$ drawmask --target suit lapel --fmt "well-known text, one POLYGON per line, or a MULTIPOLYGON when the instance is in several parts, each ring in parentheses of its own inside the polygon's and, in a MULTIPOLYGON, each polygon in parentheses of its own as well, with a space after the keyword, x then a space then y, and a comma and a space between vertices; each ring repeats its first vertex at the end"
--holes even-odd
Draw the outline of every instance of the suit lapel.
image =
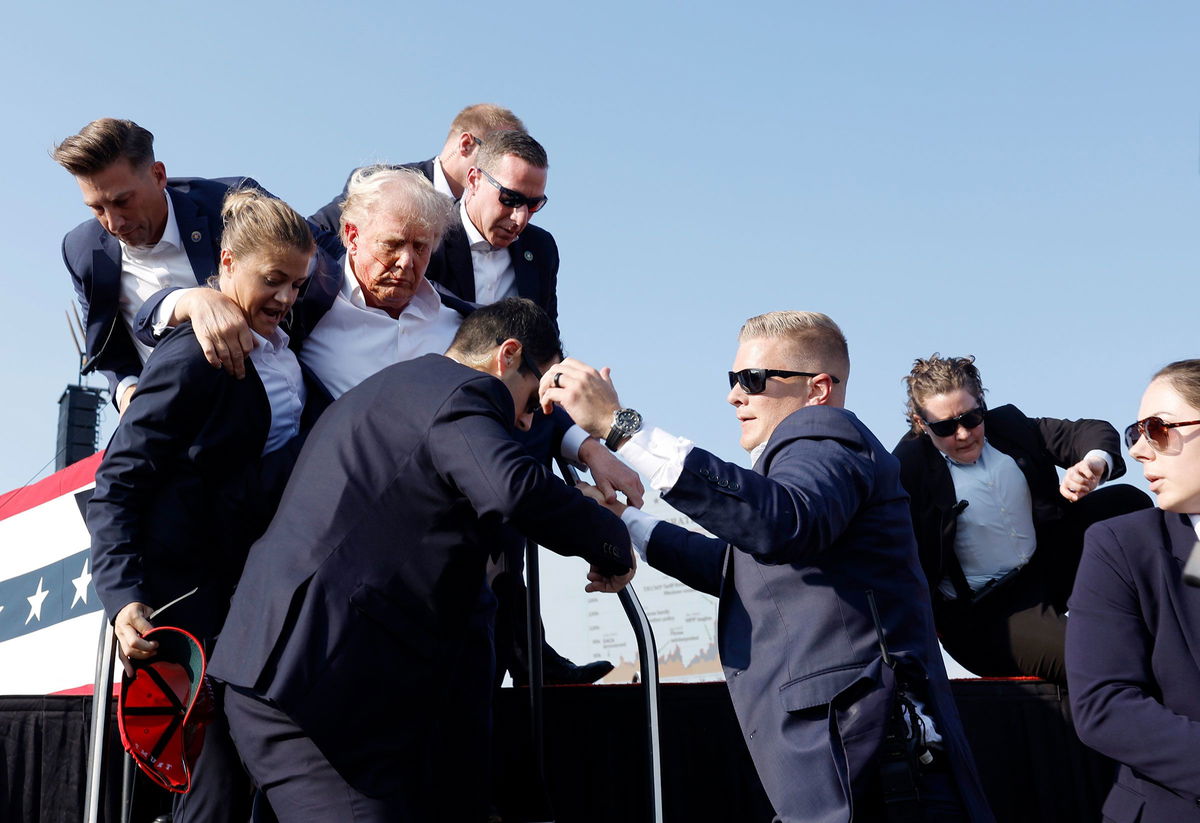
POLYGON ((216 273, 216 264, 218 256, 218 239, 211 230, 208 218, 200 213, 191 199, 168 188, 168 195, 171 197, 181 242, 186 252, 198 285, 204 285, 209 277, 216 273))
POLYGON ((453 293, 470 302, 476 302, 475 282, 472 259, 465 229, 460 224, 446 236, 446 262, 452 283, 444 283, 453 293))
POLYGON ((1182 628, 1182 634, 1196 666, 1200 669, 1200 646, 1195 639, 1200 637, 1200 598, 1196 597, 1196 590, 1184 583, 1182 578, 1183 568, 1194 550, 1200 549, 1198 537, 1187 515, 1160 511, 1163 523, 1163 538, 1173 558, 1173 567, 1168 582, 1162 584, 1167 587, 1168 597, 1176 619, 1182 628))
POLYGON ((1169 547, 1181 570, 1188 560, 1200 541, 1187 515, 1167 512, 1163 513, 1169 547))
POLYGON ((88 314, 84 319, 87 335, 87 350, 94 353, 84 366, 85 371, 103 351, 114 326, 119 320, 121 262, 120 242, 96 223, 96 228, 99 234, 99 248, 93 249, 92 256, 91 289, 88 298, 88 314))
POLYGON ((517 292, 519 296, 529 299, 540 305, 544 305, 539 292, 539 280, 537 270, 534 264, 535 258, 533 251, 525 248, 521 237, 519 236, 508 248, 514 270, 517 292))

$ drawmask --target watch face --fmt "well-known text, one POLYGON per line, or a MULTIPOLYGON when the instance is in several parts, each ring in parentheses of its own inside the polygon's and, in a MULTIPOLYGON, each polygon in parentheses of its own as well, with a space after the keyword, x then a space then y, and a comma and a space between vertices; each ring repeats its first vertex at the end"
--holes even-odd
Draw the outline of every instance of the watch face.
POLYGON ((636 411, 632 409, 621 409, 616 414, 614 421, 614 426, 627 433, 633 433, 639 430, 641 426, 641 415, 636 411))

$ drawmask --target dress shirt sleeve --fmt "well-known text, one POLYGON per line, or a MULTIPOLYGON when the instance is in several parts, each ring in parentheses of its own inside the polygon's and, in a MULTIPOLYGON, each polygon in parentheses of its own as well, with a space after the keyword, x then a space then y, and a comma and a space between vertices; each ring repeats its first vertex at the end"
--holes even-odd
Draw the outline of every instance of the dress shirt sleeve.
POLYGON ((578 469, 587 469, 586 465, 581 460, 579 454, 580 447, 589 437, 587 432, 577 425, 573 425, 564 433, 560 448, 560 455, 578 469))
POLYGON ((151 332, 156 339, 160 338, 173 327, 170 322, 176 306, 183 295, 185 290, 180 289, 172 291, 162 298, 151 314, 150 320, 151 324, 151 332))
POLYGON ((652 488, 663 494, 673 488, 682 473, 685 459, 695 445, 691 441, 681 437, 676 437, 657 427, 644 427, 619 447, 618 453, 633 468, 649 480, 652 488))
POLYGON ((627 506, 621 516, 621 520, 625 525, 629 533, 632 545, 643 562, 647 562, 647 549, 653 529, 662 521, 632 506, 627 506))
POLYGON ((1106 468, 1100 482, 1104 482, 1113 476, 1114 467, 1113 456, 1109 453, 1101 449, 1092 449, 1085 454, 1083 460, 1089 461, 1096 456, 1104 461, 1106 468))

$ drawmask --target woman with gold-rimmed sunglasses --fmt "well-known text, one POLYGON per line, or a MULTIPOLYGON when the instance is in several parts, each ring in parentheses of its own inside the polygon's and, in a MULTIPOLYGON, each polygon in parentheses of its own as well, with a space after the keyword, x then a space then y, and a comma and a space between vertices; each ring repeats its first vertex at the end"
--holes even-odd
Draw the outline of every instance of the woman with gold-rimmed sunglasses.
POLYGON ((1195 819, 1200 789, 1200 590, 1185 582, 1184 566, 1200 544, 1200 360, 1175 361, 1155 374, 1143 396, 1137 419, 1124 433, 1131 456, 1141 464, 1159 507, 1104 521, 1089 530, 1070 606, 1066 648, 1069 688, 1078 734, 1086 744, 1121 763, 1120 773, 1104 807, 1105 821, 1178 821, 1195 819))

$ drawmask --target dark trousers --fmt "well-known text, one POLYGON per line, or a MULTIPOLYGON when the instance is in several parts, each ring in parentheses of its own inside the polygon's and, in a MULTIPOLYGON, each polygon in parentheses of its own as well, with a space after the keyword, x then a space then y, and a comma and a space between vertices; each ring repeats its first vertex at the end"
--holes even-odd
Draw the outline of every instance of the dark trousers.
POLYGON ((1043 539, 1030 562, 1012 578, 969 604, 946 600, 935 605, 936 626, 944 648, 957 661, 976 675, 997 677, 1034 676, 1066 687, 1064 648, 1067 603, 1081 555, 1084 531, 1096 522, 1151 506, 1148 496, 1131 485, 1121 484, 1100 488, 1067 508, 1064 520, 1043 539))
POLYGON ((334 769, 308 736, 285 714, 269 702, 245 690, 226 687, 224 708, 234 742, 254 782, 266 796, 280 823, 388 823, 392 821, 421 821, 435 819, 419 806, 420 800, 398 794, 379 798, 369 797, 353 789, 334 769))
POLYGON ((173 795, 173 823, 189 823, 245 821, 250 818, 252 802, 252 787, 234 746, 225 717, 218 708, 205 731, 204 743, 193 769, 190 790, 186 793, 173 795))

